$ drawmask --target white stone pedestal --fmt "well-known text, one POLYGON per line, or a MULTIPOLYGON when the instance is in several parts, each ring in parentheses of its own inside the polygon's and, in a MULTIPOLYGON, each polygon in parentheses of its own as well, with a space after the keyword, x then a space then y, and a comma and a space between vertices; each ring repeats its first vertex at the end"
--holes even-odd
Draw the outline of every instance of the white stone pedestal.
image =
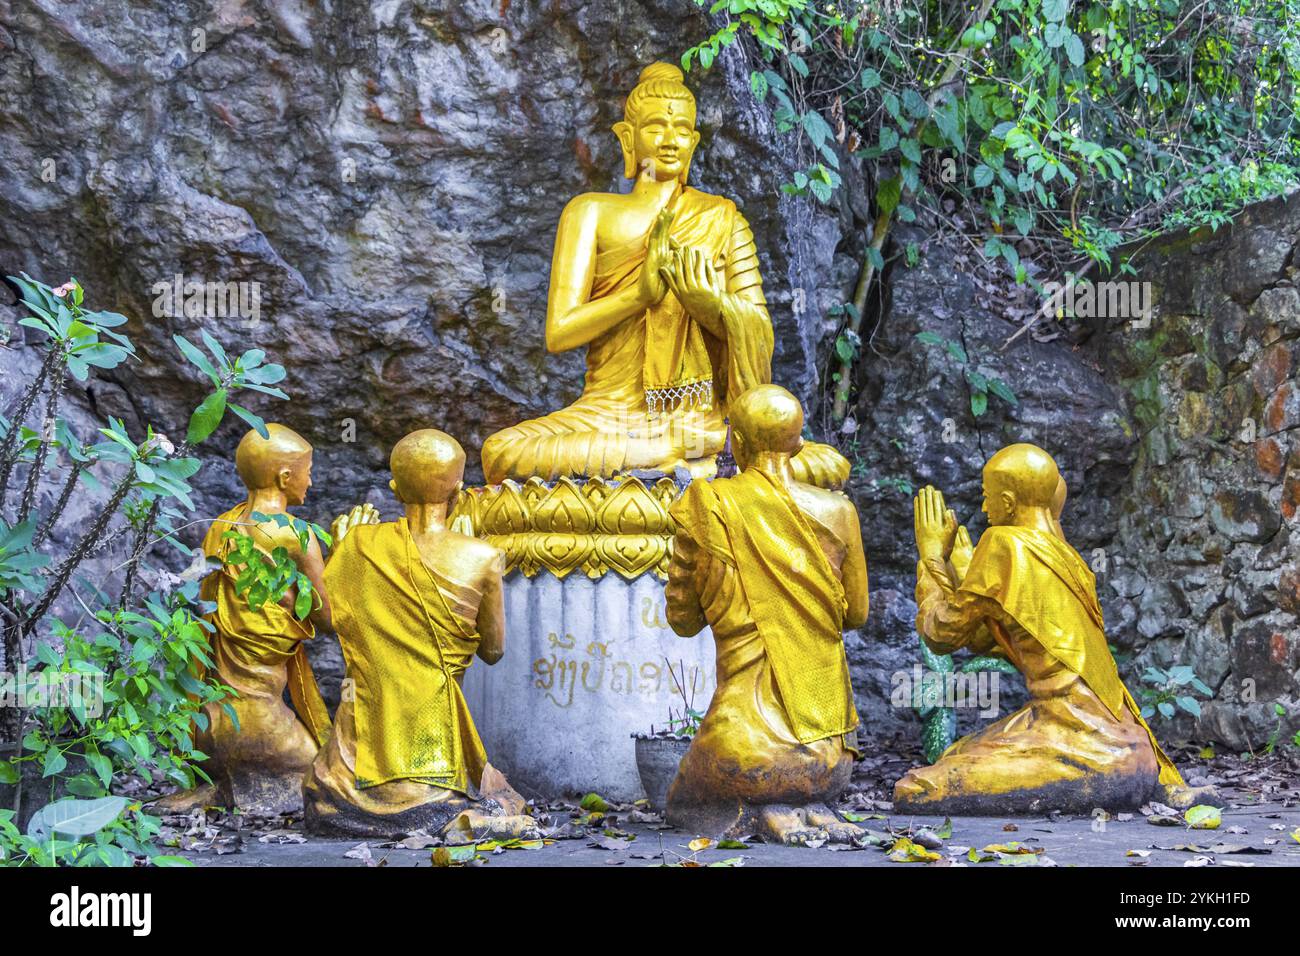
POLYGON ((649 572, 629 581, 612 572, 596 580, 575 573, 561 580, 544 571, 530 578, 515 570, 506 577, 507 634, 504 658, 491 667, 476 659, 464 676, 464 691, 489 759, 525 797, 557 797, 563 794, 595 792, 615 802, 631 801, 645 796, 637 772, 632 734, 666 726, 670 708, 679 716, 687 705, 702 713, 706 711, 716 684, 714 643, 708 628, 693 638, 678 637, 666 624, 663 582, 649 572), (686 702, 668 670, 670 665, 686 692, 686 702))

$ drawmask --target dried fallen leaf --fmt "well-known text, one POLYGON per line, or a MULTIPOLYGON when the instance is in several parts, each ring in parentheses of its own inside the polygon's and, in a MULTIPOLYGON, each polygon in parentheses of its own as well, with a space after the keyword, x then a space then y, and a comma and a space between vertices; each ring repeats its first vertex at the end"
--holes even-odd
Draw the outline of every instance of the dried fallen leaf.
POLYGON ((700 837, 689 842, 687 846, 693 852, 699 852, 709 848, 715 844, 712 839, 700 837))
POLYGON ((894 862, 904 863, 937 861, 942 858, 940 854, 933 852, 905 837, 900 837, 895 842, 888 855, 888 859, 894 862))
POLYGON ((475 860, 477 856, 477 846, 471 844, 467 845, 437 847, 431 855, 431 861, 434 867, 447 867, 464 865, 475 860))
POLYGON ((1038 847, 1031 847, 1023 843, 1013 841, 1005 844, 992 844, 984 847, 982 852, 1013 855, 1040 854, 1044 852, 1044 848, 1038 847))

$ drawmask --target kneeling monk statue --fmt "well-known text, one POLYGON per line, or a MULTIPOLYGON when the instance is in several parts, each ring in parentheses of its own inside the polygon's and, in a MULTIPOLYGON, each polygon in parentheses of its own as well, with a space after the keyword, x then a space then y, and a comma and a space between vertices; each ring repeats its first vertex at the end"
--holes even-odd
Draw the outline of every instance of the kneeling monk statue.
POLYGON ((785 390, 768 384, 746 392, 731 406, 733 452, 742 472, 734 478, 692 482, 671 510, 677 531, 666 594, 668 621, 675 632, 687 637, 710 625, 717 649, 717 689, 667 796, 667 821, 692 833, 717 837, 756 833, 776 842, 801 845, 814 837, 847 843, 861 831, 838 818, 828 806, 849 782, 858 726, 841 629, 864 624, 868 608, 867 573, 857 512, 845 496, 796 481, 790 462, 800 449, 803 412, 797 400, 785 390))
MULTIPOLYGON (((609 476, 639 468, 671 474, 680 466, 697 475, 711 475, 725 443, 727 404, 749 388, 770 382, 774 337, 763 290, 753 232, 733 200, 686 186, 692 156, 698 143, 695 100, 676 65, 657 62, 645 68, 625 102, 624 119, 613 127, 622 149, 625 176, 635 181, 630 193, 586 193, 571 200, 562 213, 555 238, 546 317, 546 347, 555 353, 586 346, 586 374, 581 396, 569 407, 492 434, 482 446, 484 480, 609 476)), ((842 484, 849 474, 849 462, 831 446, 808 443, 789 466, 796 479, 832 488, 842 484)))
POLYGON ((287 514, 287 507, 303 504, 311 483, 312 445, 290 428, 269 422, 266 438, 250 430, 236 448, 236 469, 248 492, 247 499, 214 519, 201 545, 206 555, 223 563, 203 580, 200 597, 213 603, 212 668, 215 678, 236 692, 226 702, 205 706, 206 726, 196 729, 195 742, 211 758, 203 767, 214 783, 161 799, 153 807, 169 813, 204 805, 238 807, 246 813, 278 814, 302 811, 301 779, 329 734, 329 719, 302 642, 314 637, 315 627, 331 628, 328 601, 322 587, 323 558, 316 538, 308 532, 308 548, 302 549, 297 530, 270 518, 287 514), (282 547, 313 584, 313 606, 306 620, 299 620, 291 610, 297 593, 292 590, 279 602, 267 601, 254 610, 237 584, 243 565, 226 562, 235 545, 230 533, 250 535, 257 550, 269 554, 282 547), (287 688, 293 708, 283 700, 287 688))
POLYGON ((324 572, 334 625, 344 654, 347 676, 332 735, 308 773, 304 790, 307 828, 316 833, 383 837, 422 828, 432 834, 455 822, 457 831, 518 837, 534 830, 522 799, 489 763, 461 689, 461 678, 475 654, 490 666, 502 658, 505 622, 502 583, 503 554, 487 543, 447 529, 448 508, 460 489, 466 457, 459 443, 441 431, 426 429, 406 435, 391 452, 392 489, 406 512, 398 521, 380 523, 372 506, 364 505, 335 521, 336 545, 324 572))
POLYGON ((1013 444, 998 451, 983 468, 983 509, 990 525, 971 553, 968 536, 935 488, 924 488, 913 503, 919 560, 917 572, 917 628, 932 651, 947 655, 960 648, 1005 657, 1023 673, 1030 700, 1024 708, 953 744, 933 765, 910 770, 895 786, 895 811, 930 814, 1089 813, 1095 810, 1131 810, 1152 799, 1185 805, 1191 792, 1157 742, 1122 681, 1108 647, 1093 572, 1064 538, 1058 518, 1067 493, 1054 459, 1033 444, 1013 444))

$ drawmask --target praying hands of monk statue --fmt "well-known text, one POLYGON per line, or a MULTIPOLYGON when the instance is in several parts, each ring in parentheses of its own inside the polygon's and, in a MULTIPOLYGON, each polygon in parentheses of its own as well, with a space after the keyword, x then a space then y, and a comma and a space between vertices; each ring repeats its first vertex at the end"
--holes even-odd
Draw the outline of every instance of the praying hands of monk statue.
POLYGON ((397 521, 382 522, 372 504, 359 505, 334 521, 335 548, 324 571, 336 630, 348 670, 333 732, 309 771, 304 786, 306 824, 314 833, 381 836, 418 829, 444 833, 449 842, 537 835, 535 821, 525 813, 525 802, 488 761, 460 685, 473 657, 494 665, 504 653, 505 623, 501 553, 486 542, 450 530, 447 515, 461 487, 465 457, 459 442, 439 430, 425 429, 408 434, 392 449, 390 486, 405 512, 397 521))
POLYGON ((983 469, 984 510, 990 525, 974 548, 938 490, 924 487, 914 502, 917 566, 917 628, 932 651, 947 655, 959 649, 1005 657, 1023 673, 1030 700, 1024 708, 953 744, 934 765, 911 770, 895 786, 895 810, 914 813, 981 814, 1068 812, 1132 809, 1153 798, 1184 805, 1193 794, 1159 745, 1121 679, 1109 650, 1092 572, 1063 538, 1059 517, 1066 496, 1055 461, 1040 448, 1020 443, 996 452, 983 469))
MULTIPOLYGON (((507 479, 610 476, 639 468, 672 474, 678 466, 705 478, 716 471, 716 455, 725 447, 728 403, 750 388, 770 382, 774 342, 751 228, 732 200, 686 186, 692 156, 699 141, 695 101, 677 66, 660 62, 647 67, 625 102, 624 119, 613 127, 623 153, 625 176, 635 180, 631 193, 586 193, 571 200, 561 215, 554 245, 546 321, 546 346, 552 353, 587 347, 583 394, 569 407, 494 433, 483 443, 483 473, 488 484, 507 479)), ((791 464, 797 479, 824 487, 837 487, 848 477, 849 462, 832 447, 807 442, 791 464)))

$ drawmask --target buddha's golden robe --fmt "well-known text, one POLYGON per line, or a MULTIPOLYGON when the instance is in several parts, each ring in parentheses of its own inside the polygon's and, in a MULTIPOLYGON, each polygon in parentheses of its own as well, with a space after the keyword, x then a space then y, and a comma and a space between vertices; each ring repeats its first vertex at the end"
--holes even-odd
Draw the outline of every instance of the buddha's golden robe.
POLYGON ((918 629, 934 651, 947 654, 959 648, 1005 656, 1023 673, 1030 700, 1024 708, 953 744, 934 765, 911 770, 895 787, 896 810, 951 813, 1068 812, 1133 808, 1160 794, 1159 786, 1183 786, 1182 777, 1160 747, 1122 681, 1106 641, 1093 574, 1075 550, 1054 535, 1035 529, 996 525, 982 535, 964 579, 955 591, 947 589, 923 562, 918 568, 918 629))
MULTIPOLYGON (((661 467, 677 458, 693 460, 713 456, 725 448, 727 400, 756 385, 770 383, 774 340, 760 276, 753 232, 732 201, 686 187, 678 198, 670 237, 680 245, 704 250, 724 278, 727 292, 722 317, 728 340, 722 343, 690 318, 670 291, 658 305, 613 327, 588 345, 583 394, 570 407, 500 431, 483 442, 483 473, 488 484, 536 476, 549 480, 564 476, 606 477, 626 470, 661 467)), ((637 283, 646 255, 646 237, 599 253, 589 299, 598 300, 637 283)), ((809 443, 793 462, 797 479, 830 488, 848 478, 849 463, 831 447, 809 443)))
POLYGON ((835 533, 799 508, 783 484, 760 470, 750 469, 731 479, 692 482, 671 511, 678 528, 666 595, 669 620, 684 631, 708 622, 716 644, 717 689, 668 795, 668 820, 695 832, 725 833, 750 824, 746 811, 769 804, 807 805, 833 800, 847 784, 857 747, 855 710, 841 628, 847 606, 840 573, 848 547, 835 533))
POLYGON ((347 691, 335 716, 333 734, 313 765, 305 786, 308 815, 329 828, 362 833, 372 831, 375 818, 391 821, 394 832, 420 827, 438 828, 482 798, 495 799, 513 813, 523 812, 502 795, 505 779, 491 769, 461 689, 461 680, 479 644, 476 622, 482 591, 423 560, 404 517, 395 522, 354 527, 325 566, 325 580, 334 622, 347 665, 347 691))
MULTIPOLYGON (((329 735, 330 721, 302 643, 315 633, 309 621, 300 621, 277 602, 266 602, 255 612, 235 589, 237 571, 223 564, 222 570, 210 572, 201 589, 201 597, 217 605, 208 619, 213 625, 212 657, 217 679, 233 688, 238 696, 226 701, 238 717, 238 728, 218 703, 205 706, 209 726, 196 735, 196 744, 212 758, 209 772, 231 800, 247 808, 284 810, 287 804, 300 803, 300 779, 329 735), (283 700, 286 686, 293 704, 292 711, 283 700)), ((201 547, 207 555, 222 561, 232 546, 223 533, 233 530, 257 537, 246 501, 219 516, 208 529, 201 547)))

